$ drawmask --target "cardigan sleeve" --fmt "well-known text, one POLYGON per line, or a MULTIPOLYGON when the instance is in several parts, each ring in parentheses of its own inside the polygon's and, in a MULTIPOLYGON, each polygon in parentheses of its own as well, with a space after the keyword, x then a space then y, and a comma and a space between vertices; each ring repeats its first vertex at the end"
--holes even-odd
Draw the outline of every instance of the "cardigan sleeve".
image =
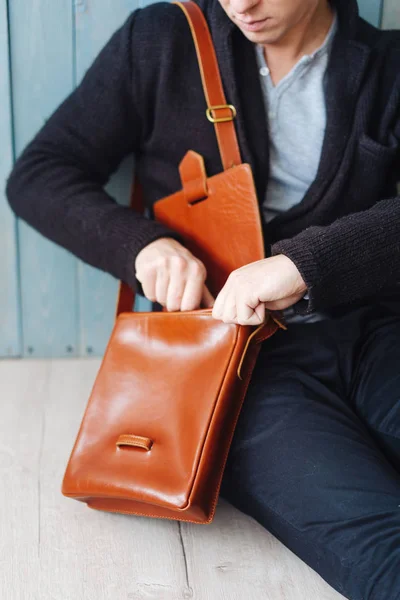
POLYGON ((301 313, 308 313, 336 306, 360 301, 394 289, 400 293, 400 196, 379 201, 370 209, 345 216, 326 226, 311 226, 292 238, 279 241, 271 246, 271 255, 284 254, 294 262, 307 285, 308 303, 302 302, 301 313))
POLYGON ((155 239, 167 236, 180 240, 176 233, 156 222, 118 204, 103 188, 125 156, 140 151, 141 125, 135 106, 135 72, 133 43, 134 25, 138 9, 130 15, 122 26, 114 33, 86 72, 79 86, 63 101, 20 155, 7 179, 6 190, 7 199, 15 214, 54 242, 62 246, 86 262, 113 275, 141 292, 140 283, 135 279, 134 264, 138 252, 155 239))

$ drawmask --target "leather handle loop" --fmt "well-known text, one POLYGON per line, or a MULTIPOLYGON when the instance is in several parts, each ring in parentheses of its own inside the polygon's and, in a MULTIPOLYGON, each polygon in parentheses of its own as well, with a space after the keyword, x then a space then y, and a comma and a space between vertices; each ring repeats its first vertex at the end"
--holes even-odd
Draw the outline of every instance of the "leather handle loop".
POLYGON ((179 170, 182 184, 182 188, 187 202, 191 204, 208 196, 207 181, 207 177, 203 157, 199 154, 189 149, 179 166, 179 170))
POLYGON ((142 448, 148 451, 150 450, 154 442, 149 438, 131 434, 121 434, 118 438, 116 445, 119 446, 133 446, 142 448))

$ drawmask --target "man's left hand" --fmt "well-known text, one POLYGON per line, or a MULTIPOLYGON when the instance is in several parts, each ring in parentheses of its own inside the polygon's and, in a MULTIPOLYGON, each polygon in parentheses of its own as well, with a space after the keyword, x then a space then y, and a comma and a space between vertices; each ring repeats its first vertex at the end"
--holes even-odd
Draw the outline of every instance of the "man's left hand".
POLYGON ((307 290, 306 285, 295 264, 285 255, 280 254, 272 257, 251 263, 232 272, 226 282, 215 301, 212 314, 214 318, 221 320, 227 323, 235 323, 243 325, 259 325, 265 320, 265 310, 282 310, 298 302, 304 295, 307 290))

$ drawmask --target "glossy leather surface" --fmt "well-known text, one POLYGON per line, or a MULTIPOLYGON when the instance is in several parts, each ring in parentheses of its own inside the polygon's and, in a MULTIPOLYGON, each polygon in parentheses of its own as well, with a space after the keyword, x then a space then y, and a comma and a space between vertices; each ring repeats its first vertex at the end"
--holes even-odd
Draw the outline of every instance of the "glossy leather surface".
MULTIPOLYGON (((208 108, 212 109, 213 106, 222 106, 227 104, 223 88, 216 56, 213 44, 207 23, 201 10, 194 2, 172 2, 182 9, 188 20, 196 50, 204 93, 208 108)), ((233 120, 222 122, 216 122, 214 125, 224 171, 242 162, 233 120)), ((232 114, 230 109, 224 108, 211 111, 215 118, 229 118, 232 114)))
POLYGON ((157 220, 178 231, 184 237, 184 245, 205 264, 208 276, 207 285, 215 297, 221 289, 229 275, 235 269, 265 257, 259 209, 251 170, 248 164, 239 165, 210 178, 206 177, 202 156, 190 150, 185 156, 179 167, 182 183, 182 190, 157 202, 154 209, 157 220), (207 195, 204 199, 204 190, 207 195))
MULTIPOLYGON (((190 2, 174 2, 184 13, 188 21, 196 51, 201 75, 204 94, 208 109, 214 106, 227 104, 214 47, 207 23, 201 10, 195 3, 190 2)), ((237 137, 233 120, 223 122, 214 123, 215 130, 223 167, 225 172, 231 169, 233 165, 238 165, 242 163, 237 137)), ((133 308, 135 296, 134 291, 126 284, 121 281, 117 302, 116 315, 133 308)), ((130 202, 131 208, 143 214, 144 204, 140 182, 136 178, 131 189, 131 197, 130 202)), ((230 116, 231 112, 227 107, 213 112, 214 116, 219 118, 230 116)), ((251 195, 251 202, 258 206, 255 189, 252 184, 251 195)), ((179 231, 181 223, 177 223, 176 230, 179 231)), ((188 182, 186 178, 185 187, 188 192, 188 182)), ((205 125, 209 125, 204 114, 205 125)), ((232 200, 232 210, 235 206, 232 200)), ((179 170, 182 178, 182 169, 179 170)), ((188 169, 184 168, 183 173, 188 169)), ((261 227, 257 223, 257 228, 261 227)))
POLYGON ((64 477, 62 494, 86 502, 92 508, 199 522, 210 522, 214 514, 219 488, 230 443, 261 341, 274 333, 277 326, 271 318, 247 350, 243 380, 238 379, 237 370, 250 333, 255 329, 214 320, 210 309, 181 313, 123 313, 118 317, 80 427, 64 477), (139 436, 151 440, 150 448, 116 445, 123 435, 139 436))
MULTIPOLYGON (((224 468, 237 421, 261 343, 279 328, 274 316, 267 313, 266 322, 259 329, 224 323, 213 318, 211 309, 180 312, 132 313, 133 292, 121 283, 115 326, 85 411, 63 480, 62 494, 84 502, 93 509, 210 524, 214 514, 224 468)), ((234 160, 240 162, 233 122, 216 124, 225 171, 207 179, 202 157, 192 151, 187 152, 179 167, 183 189, 155 204, 155 217, 180 232, 189 248, 207 267, 209 288, 215 296, 232 270, 264 257, 260 216, 251 170, 248 164, 230 165, 234 160)), ((219 104, 222 88, 211 40, 199 8, 191 2, 186 11, 200 58, 206 97, 219 104)), ((141 197, 136 184, 131 205, 140 211, 141 197)))

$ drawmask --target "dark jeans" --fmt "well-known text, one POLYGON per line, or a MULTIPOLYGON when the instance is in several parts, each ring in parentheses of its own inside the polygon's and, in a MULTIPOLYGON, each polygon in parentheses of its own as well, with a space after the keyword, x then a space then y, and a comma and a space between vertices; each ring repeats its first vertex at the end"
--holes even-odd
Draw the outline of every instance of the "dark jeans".
POLYGON ((400 600, 400 304, 381 304, 357 309, 339 318, 314 323, 289 325, 288 331, 280 331, 263 344, 238 422, 224 475, 221 496, 260 523, 324 578, 332 587, 351 600, 400 600))

